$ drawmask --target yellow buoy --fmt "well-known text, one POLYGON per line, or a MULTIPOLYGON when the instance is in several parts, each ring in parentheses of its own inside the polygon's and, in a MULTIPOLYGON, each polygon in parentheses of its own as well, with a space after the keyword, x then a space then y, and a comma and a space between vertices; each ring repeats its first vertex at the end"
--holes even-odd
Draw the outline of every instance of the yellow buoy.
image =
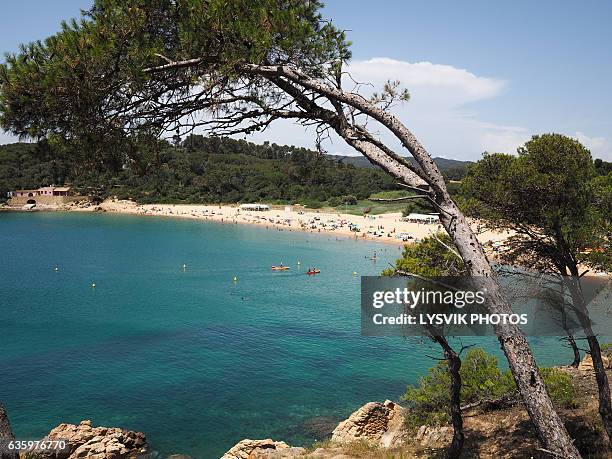
POLYGON ((234 283, 237 282, 237 277, 235 276, 234 275, 233 280, 234 283))
POLYGON ((354 271, 353 274, 353 276, 356 276, 357 274, 358 273, 354 271))

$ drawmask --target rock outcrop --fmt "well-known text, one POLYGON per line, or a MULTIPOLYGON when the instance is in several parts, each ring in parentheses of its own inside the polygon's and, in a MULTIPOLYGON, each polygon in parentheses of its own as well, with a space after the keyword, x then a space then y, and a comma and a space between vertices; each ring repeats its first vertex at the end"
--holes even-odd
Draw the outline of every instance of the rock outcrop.
POLYGON ((223 455, 222 459, 275 459, 299 457, 323 459, 330 458, 340 459, 348 456, 344 455, 341 446, 357 442, 367 442, 376 447, 389 448, 403 444, 405 432, 403 428, 405 409, 392 401, 387 400, 383 403, 377 402, 370 402, 358 409, 347 419, 339 423, 332 433, 331 445, 325 448, 320 448, 310 453, 304 448, 292 447, 281 441, 277 442, 270 439, 260 440, 242 440, 223 455))
POLYGON ((126 431, 119 428, 93 427, 90 420, 83 420, 79 425, 69 424, 61 424, 52 430, 44 440, 63 440, 67 443, 64 451, 46 451, 34 450, 26 453, 28 458, 39 459, 45 458, 64 459, 90 458, 95 459, 128 459, 146 456, 148 450, 145 435, 139 432, 126 431))
MULTIPOLYGON (((582 361, 579 363, 578 369, 582 371, 593 371, 593 362, 592 358, 590 354, 586 354, 582 361)), ((604 355, 602 355, 602 359, 605 369, 612 369, 612 363, 610 359, 604 355)))
POLYGON ((449 445, 452 440, 453 434, 453 428, 449 426, 444 426, 436 427, 424 425, 419 428, 415 437, 415 441, 419 443, 422 446, 429 448, 444 448, 449 445))
POLYGON ((3 404, 0 401, 0 440, 10 440, 14 439, 13 433, 10 424, 9 419, 3 404))
POLYGON ((283 442, 276 442, 271 439, 257 440, 246 439, 239 442, 222 456, 222 459, 247 459, 282 458, 289 458, 302 455, 307 451, 303 448, 292 447, 283 442))
POLYGON ((14 436, 11 427, 9 419, 3 404, 0 401, 0 459, 15 459, 19 456, 17 454, 6 450, 5 445, 12 440, 14 440, 14 436))
POLYGON ((332 442, 344 444, 360 441, 366 441, 372 444, 388 448, 402 443, 404 433, 403 429, 404 413, 404 408, 393 402, 388 400, 383 403, 377 402, 371 402, 366 404, 350 415, 348 419, 340 423, 332 433, 332 442))

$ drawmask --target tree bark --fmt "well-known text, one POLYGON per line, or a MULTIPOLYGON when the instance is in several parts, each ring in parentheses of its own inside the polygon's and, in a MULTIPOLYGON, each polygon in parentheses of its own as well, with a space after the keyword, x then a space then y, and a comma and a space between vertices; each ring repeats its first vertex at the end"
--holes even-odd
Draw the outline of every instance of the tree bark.
POLYGON ((580 363, 580 352, 574 337, 573 332, 570 328, 567 321, 567 313, 566 308, 564 303, 561 306, 562 325, 567 335, 566 338, 572 350, 573 354, 573 360, 571 364, 572 367, 577 368, 580 363))
POLYGON ((451 402, 450 406, 451 416, 451 420, 453 428, 453 437, 450 445, 447 451, 446 456, 450 459, 459 459, 463 448, 465 437, 463 427, 463 421, 461 411, 461 402, 460 398, 462 382, 460 373, 461 365, 461 359, 454 350, 448 343, 444 336, 434 336, 434 340, 440 344, 443 349, 448 366, 451 379, 450 396, 451 402))
MULTIPOLYGON (((580 454, 574 445, 561 419, 558 415, 547 392, 530 348, 522 332, 516 325, 501 324, 494 327, 497 336, 508 362, 522 399, 536 430, 538 437, 546 449, 561 457, 570 458, 579 458, 580 454)), ((464 217, 451 200, 441 203, 441 220, 448 233, 453 239, 470 273, 474 276, 479 276, 482 283, 481 289, 486 289, 488 309, 490 313, 503 314, 512 314, 512 309, 502 296, 499 285, 480 245, 464 217)))
POLYGON ((590 336, 587 336, 587 340, 593 364, 596 380, 598 386, 599 412, 605 429, 610 440, 612 441, 612 405, 609 382, 603 362, 599 343, 596 337, 591 332, 587 331, 590 336))
POLYGON ((567 339, 572 349, 574 357, 571 366, 577 369, 580 363, 580 352, 577 346, 574 336, 570 333, 568 333, 567 339))
MULTIPOLYGON (((592 329, 592 325, 580 285, 579 276, 575 275, 572 277, 564 276, 564 279, 568 285, 571 293, 572 301, 577 316, 586 336, 592 361, 598 389, 599 412, 604 427, 610 440, 612 441, 612 402, 609 383, 605 367, 603 361, 599 342, 592 329)), ((575 268, 573 273, 577 274, 578 270, 575 268)))

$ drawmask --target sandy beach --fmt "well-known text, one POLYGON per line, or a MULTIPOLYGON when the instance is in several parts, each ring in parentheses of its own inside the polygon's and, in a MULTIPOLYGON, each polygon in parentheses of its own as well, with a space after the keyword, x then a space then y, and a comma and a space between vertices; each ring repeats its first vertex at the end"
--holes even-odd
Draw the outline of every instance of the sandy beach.
MULTIPOLYGON (((418 241, 433 234, 445 231, 441 225, 401 221, 402 213, 390 213, 366 216, 341 213, 328 209, 307 209, 300 206, 271 206, 267 211, 247 211, 240 209, 238 205, 170 204, 140 204, 127 200, 108 199, 98 205, 83 202, 59 205, 36 205, 36 211, 103 212, 166 218, 180 218, 231 224, 259 225, 271 230, 284 231, 298 231, 333 235, 337 238, 350 238, 356 240, 374 241, 396 245, 400 249, 406 244, 418 241)), ((486 231, 480 228, 478 221, 472 219, 470 223, 490 260, 496 260, 500 252, 504 251, 504 241, 513 233, 508 231, 504 232, 486 231)), ((586 276, 610 276, 609 273, 589 271, 586 276)), ((23 211, 21 207, 1 206, 0 210, 23 211)))
MULTIPOLYGON (((126 200, 106 200, 98 206, 79 207, 75 205, 61 208, 56 210, 83 211, 103 211, 148 216, 183 218, 232 224, 251 224, 284 231, 302 231, 314 233, 326 233, 360 240, 373 240, 401 245, 418 241, 434 233, 444 231, 441 225, 401 221, 402 213, 390 213, 378 215, 362 216, 340 213, 325 209, 319 210, 308 209, 297 206, 272 206, 268 211, 243 211, 236 205, 162 204, 152 204, 142 205, 126 200)), ((473 222, 472 228, 479 233, 478 237, 481 242, 500 246, 509 233, 479 232, 477 222, 473 222)))

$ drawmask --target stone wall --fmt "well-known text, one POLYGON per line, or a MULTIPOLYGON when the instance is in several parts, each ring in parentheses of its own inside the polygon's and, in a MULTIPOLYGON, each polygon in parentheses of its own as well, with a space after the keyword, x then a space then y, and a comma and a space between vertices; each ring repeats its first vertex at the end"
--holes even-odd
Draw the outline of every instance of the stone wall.
POLYGON ((27 200, 34 200, 37 205, 57 205, 68 204, 73 202, 77 202, 87 198, 84 196, 53 196, 37 195, 39 196, 27 197, 13 197, 8 200, 7 205, 14 207, 21 207, 27 204, 27 200))

